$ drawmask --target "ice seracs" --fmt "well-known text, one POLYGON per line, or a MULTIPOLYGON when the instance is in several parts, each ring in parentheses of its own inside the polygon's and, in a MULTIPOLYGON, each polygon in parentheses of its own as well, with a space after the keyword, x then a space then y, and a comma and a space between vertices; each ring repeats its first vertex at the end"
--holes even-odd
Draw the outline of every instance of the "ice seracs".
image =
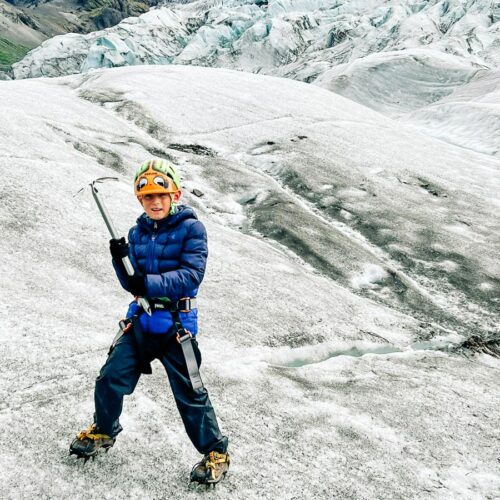
POLYGON ((409 0, 388 3, 381 0, 366 2, 302 0, 271 0, 265 3, 243 0, 217 2, 199 0, 185 5, 170 5, 154 9, 138 18, 128 18, 115 27, 86 35, 68 35, 65 43, 59 37, 45 42, 13 67, 16 78, 43 76, 57 76, 84 71, 94 68, 135 64, 161 64, 176 63, 226 67, 311 81, 333 66, 347 63, 373 53, 424 47, 464 58, 472 65, 491 67, 498 64, 500 50, 494 41, 498 39, 499 31, 494 5, 486 0, 469 1, 466 8, 459 0, 420 2, 409 0), (117 38, 126 43, 130 57, 118 57, 124 49, 117 38))

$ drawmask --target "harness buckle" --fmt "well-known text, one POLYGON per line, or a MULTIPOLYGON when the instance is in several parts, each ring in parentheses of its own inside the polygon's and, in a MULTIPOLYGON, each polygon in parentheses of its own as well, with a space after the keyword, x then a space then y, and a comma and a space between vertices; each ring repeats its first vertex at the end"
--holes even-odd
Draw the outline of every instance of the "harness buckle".
POLYGON ((184 334, 181 336, 180 332, 178 330, 176 337, 178 343, 182 345, 185 342, 193 337, 192 333, 186 329, 184 329, 184 334))
POLYGON ((119 321, 119 326, 122 332, 125 333, 132 327, 132 321, 128 318, 126 318, 119 321))
POLYGON ((190 311, 191 309, 191 300, 193 300, 189 297, 185 297, 178 300, 176 304, 176 308, 177 308, 179 312, 183 312, 186 313, 190 311), (182 309, 180 308, 180 304, 183 300, 185 303, 184 309, 182 309))

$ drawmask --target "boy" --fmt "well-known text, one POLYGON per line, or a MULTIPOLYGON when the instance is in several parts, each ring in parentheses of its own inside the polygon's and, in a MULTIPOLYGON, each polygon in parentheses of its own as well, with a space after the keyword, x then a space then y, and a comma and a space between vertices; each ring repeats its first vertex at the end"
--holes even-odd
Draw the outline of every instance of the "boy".
POLYGON ((176 403, 188 435, 195 447, 205 457, 191 470, 191 481, 206 484, 218 483, 226 474, 230 461, 227 451, 228 439, 221 434, 213 408, 198 372, 201 356, 195 336, 197 332, 197 313, 195 297, 204 275, 208 253, 205 227, 190 207, 178 204, 181 195, 180 178, 174 167, 164 160, 152 160, 143 164, 136 172, 134 182, 135 193, 145 212, 137 220, 137 225, 130 229, 127 244, 124 238, 109 241, 113 265, 123 288, 135 296, 145 298, 148 302, 136 300, 130 304, 126 319, 121 323, 123 334, 111 347, 107 360, 96 379, 94 423, 86 430, 79 433, 70 446, 70 453, 86 460, 96 456, 100 448, 107 450, 114 444, 117 435, 122 429, 119 423, 124 395, 133 393, 141 373, 151 373, 150 362, 157 357, 166 369, 176 403), (136 272, 132 277, 127 274, 122 260, 128 256, 136 272))

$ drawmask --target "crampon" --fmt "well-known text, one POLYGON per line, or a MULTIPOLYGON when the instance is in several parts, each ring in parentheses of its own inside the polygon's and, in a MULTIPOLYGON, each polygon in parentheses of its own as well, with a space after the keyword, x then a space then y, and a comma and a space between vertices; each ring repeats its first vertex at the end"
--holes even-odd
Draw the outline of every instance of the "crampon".
POLYGON ((72 455, 76 455, 77 459, 84 458, 84 465, 90 458, 95 459, 95 457, 98 453, 100 449, 104 449, 106 452, 115 444, 115 439, 105 434, 101 433, 95 424, 92 424, 89 428, 78 433, 76 437, 70 445, 69 454, 72 455))
POLYGON ((213 451, 204 456, 202 460, 193 467, 190 478, 191 482, 195 482, 209 486, 213 485, 214 486, 222 480, 227 474, 230 463, 230 458, 229 453, 221 453, 213 451))

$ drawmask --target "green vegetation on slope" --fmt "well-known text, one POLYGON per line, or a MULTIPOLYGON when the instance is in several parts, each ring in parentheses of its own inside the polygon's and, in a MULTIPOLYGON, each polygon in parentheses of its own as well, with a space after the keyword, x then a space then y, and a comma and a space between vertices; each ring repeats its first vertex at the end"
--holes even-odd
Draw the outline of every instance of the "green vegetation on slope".
POLYGON ((12 64, 22 59, 30 49, 22 45, 14 43, 6 39, 0 37, 0 70, 3 68, 7 69, 12 64))

